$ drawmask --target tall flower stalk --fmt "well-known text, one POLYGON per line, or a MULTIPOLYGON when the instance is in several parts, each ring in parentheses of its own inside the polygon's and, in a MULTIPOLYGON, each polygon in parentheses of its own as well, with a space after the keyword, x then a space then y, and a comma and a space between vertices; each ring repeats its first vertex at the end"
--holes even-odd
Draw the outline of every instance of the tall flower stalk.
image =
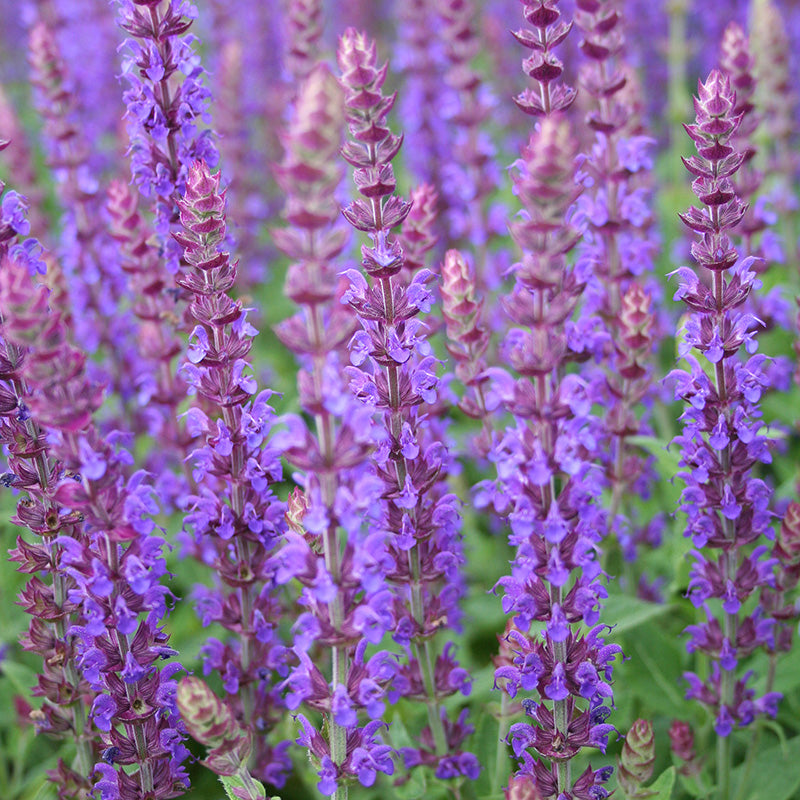
POLYGON ((378 66, 376 46, 351 28, 340 40, 338 56, 345 96, 345 114, 352 139, 342 148, 342 155, 354 168, 354 183, 362 196, 342 211, 353 227, 368 234, 372 245, 362 247, 362 267, 369 281, 359 272, 349 270, 350 287, 345 297, 358 316, 363 328, 351 340, 351 385, 359 398, 377 413, 385 431, 383 444, 375 453, 375 469, 384 485, 383 528, 390 534, 387 541, 392 563, 384 575, 394 589, 395 640, 407 649, 408 657, 394 683, 400 694, 425 703, 429 720, 413 747, 403 751, 407 768, 422 764, 435 768, 438 777, 477 776, 479 765, 461 746, 471 730, 462 714, 455 722, 447 719, 442 700, 457 691, 469 693, 470 678, 457 663, 450 643, 437 654, 433 638, 458 622, 459 566, 462 562, 458 512, 454 496, 445 493, 440 476, 447 454, 440 442, 434 441, 422 412, 437 398, 436 366, 417 315, 430 309, 431 295, 427 285, 433 277, 429 270, 420 270, 408 281, 397 278, 403 267, 403 249, 390 232, 406 218, 411 206, 394 193, 396 183, 391 163, 403 139, 390 131, 386 120, 396 97, 382 94, 388 66, 378 66))
POLYGON ((169 234, 177 229, 178 213, 176 202, 184 188, 190 166, 198 158, 214 167, 219 159, 213 133, 200 127, 207 118, 210 95, 203 81, 204 72, 193 46, 195 38, 187 33, 192 23, 192 7, 180 0, 117 0, 119 26, 131 37, 124 41, 122 75, 129 85, 124 94, 127 110, 126 116, 129 138, 132 177, 140 192, 152 202, 155 218, 155 229, 169 275, 175 275, 179 268, 180 250, 169 234))
POLYGON ((501 578, 504 612, 514 614, 515 627, 507 635, 513 654, 510 664, 495 670, 496 681, 513 699, 520 690, 537 692, 537 700, 522 700, 530 721, 511 725, 509 740, 515 755, 522 760, 520 773, 532 777, 544 799, 592 788, 598 798, 608 795, 602 785, 611 772, 588 769, 577 778, 572 774, 571 759, 586 746, 604 749, 611 726, 604 723, 609 710, 604 701, 611 698, 611 664, 620 647, 604 644, 598 622, 601 601, 606 595, 596 554, 604 519, 598 503, 603 473, 590 462, 597 456, 588 386, 576 375, 564 375, 566 364, 581 357, 570 345, 567 324, 578 303, 583 287, 565 256, 575 245, 578 232, 563 219, 579 191, 575 183, 576 144, 566 123, 547 116, 538 127, 516 168, 515 189, 528 215, 511 225, 512 236, 522 251, 522 260, 514 266, 515 286, 505 305, 517 328, 511 330, 502 348, 509 363, 521 378, 498 372, 496 391, 516 422, 499 440, 492 457, 499 471, 493 502, 511 523, 510 543, 517 548, 511 576, 501 578), (530 632, 534 621, 545 624, 541 635, 530 632))
MULTIPOLYGON (((42 671, 33 694, 44 698, 41 709, 33 715, 38 730, 60 737, 73 739, 76 749, 75 763, 70 767, 62 761, 50 776, 64 800, 89 789, 90 778, 97 756, 87 726, 87 711, 95 695, 78 670, 74 635, 67 633, 78 620, 78 605, 69 599, 69 593, 76 585, 62 565, 62 548, 57 542, 59 536, 83 539, 81 515, 64 507, 54 496, 64 467, 50 453, 45 433, 31 415, 28 405, 30 393, 23 374, 24 349, 4 339, 0 343, 0 438, 7 453, 8 471, 0 477, 2 485, 22 490, 12 522, 32 534, 33 540, 18 535, 16 548, 9 551, 9 558, 18 564, 19 570, 32 576, 21 594, 21 603, 32 616, 27 633, 21 641, 24 648, 42 656, 42 671)), ((19 235, 28 233, 23 198, 12 191, 4 194, 5 185, 0 181, 3 213, 0 221, 0 270, 4 269, 19 235)), ((8 144, 0 140, 0 151, 8 144)))
POLYGON ((683 162, 694 177, 692 187, 701 204, 681 215, 682 222, 698 236, 692 245, 692 256, 705 277, 710 274, 710 288, 693 269, 682 267, 676 271, 680 282, 676 295, 690 310, 681 352, 691 371, 673 371, 676 397, 685 401, 684 431, 675 441, 681 447, 683 490, 680 507, 687 515, 686 532, 696 546, 688 593, 695 606, 704 609, 707 621, 690 627, 689 650, 702 652, 711 659, 711 673, 704 679, 688 672, 689 696, 708 706, 714 715, 717 737, 717 793, 722 800, 730 797, 731 734, 735 726, 747 726, 757 714, 776 714, 779 695, 771 691, 758 698, 748 684, 752 673, 742 674, 739 663, 760 646, 773 647, 774 619, 759 606, 744 612, 745 601, 762 587, 774 585, 773 566, 767 547, 758 541, 769 535, 771 489, 753 473, 757 464, 771 461, 767 438, 763 435, 759 400, 768 383, 764 371, 767 357, 757 354, 753 320, 743 308, 756 282, 751 258, 740 259, 729 238, 747 211, 733 189, 733 178, 746 157, 732 146, 742 117, 736 113, 736 96, 728 76, 714 70, 700 86, 695 100, 696 122, 685 126, 699 153, 683 162), (750 356, 745 362, 739 355, 744 348, 750 356))
POLYGON ((295 663, 286 682, 290 710, 303 704, 325 715, 325 723, 319 730, 303 715, 298 717, 303 728, 300 738, 318 765, 320 792, 346 799, 351 778, 371 786, 378 772, 393 772, 388 746, 369 734, 380 727, 387 685, 395 674, 395 659, 384 651, 365 659, 366 643, 377 645, 392 625, 391 599, 380 574, 386 559, 384 535, 376 532, 382 485, 368 469, 368 453, 377 444, 370 412, 350 394, 343 367, 347 343, 356 329, 353 312, 339 301, 343 289, 335 267, 346 240, 346 230, 335 224, 340 215, 334 192, 342 177, 336 158, 341 142, 344 95, 326 66, 317 64, 299 90, 294 117, 285 135, 286 155, 276 174, 287 196, 286 217, 291 227, 273 232, 278 245, 292 260, 284 291, 299 307, 297 314, 277 327, 278 336, 296 355, 301 366, 298 378, 299 400, 313 426, 291 415, 283 448, 288 460, 302 472, 302 489, 292 497, 291 528, 281 555, 280 582, 295 578, 303 587, 300 601, 306 609, 295 624, 295 663), (330 671, 310 657, 315 652, 330 652, 330 671), (358 718, 362 709, 374 721, 364 726, 358 718))
POLYGON ((190 451, 191 439, 178 417, 180 407, 186 396, 186 384, 176 373, 174 361, 183 348, 176 331, 176 311, 174 297, 167 291, 172 283, 150 241, 151 227, 139 211, 139 197, 134 187, 120 181, 112 181, 108 188, 106 209, 109 216, 109 233, 117 243, 121 269, 128 275, 128 287, 132 300, 131 309, 139 324, 137 343, 138 350, 136 382, 137 402, 146 411, 143 428, 159 443, 158 453, 151 453, 147 463, 151 467, 156 459, 160 465, 170 464, 171 469, 156 469, 158 494, 166 506, 179 508, 184 502, 185 494, 192 481, 191 474, 186 458, 190 451))
POLYGON ((195 594, 203 624, 217 622, 236 637, 231 643, 210 639, 203 652, 205 672, 220 672, 229 704, 253 738, 252 773, 274 785, 282 785, 287 767, 285 741, 272 748, 265 737, 276 721, 281 704, 273 682, 275 671, 283 672, 284 649, 275 628, 281 612, 274 594, 274 551, 283 534, 285 505, 274 495, 271 485, 283 477, 278 453, 269 440, 274 414, 268 402, 271 392, 259 391, 247 359, 256 331, 247 321, 247 311, 230 294, 236 280, 236 265, 223 249, 226 233, 225 198, 220 188, 220 174, 212 174, 205 162, 197 162, 189 168, 185 195, 179 200, 181 232, 176 234, 186 265, 177 278, 177 284, 189 294, 188 314, 194 324, 181 372, 197 401, 186 415, 189 434, 199 440, 190 460, 199 492, 188 499, 189 513, 183 518, 196 555, 213 567, 222 585, 215 589, 200 588, 195 594))
MULTIPOLYGON (((102 224, 102 197, 97 189, 97 179, 89 165, 90 145, 88 138, 76 123, 77 97, 55 36, 44 17, 37 16, 29 35, 29 56, 32 82, 37 90, 37 105, 44 122, 44 138, 47 146, 49 166, 55 170, 59 200, 63 209, 61 242, 59 252, 69 294, 75 337, 80 346, 90 351, 100 350, 102 358, 96 366, 90 365, 98 380, 109 384, 127 407, 131 404, 135 381, 133 366, 137 360, 132 353, 132 328, 130 316, 120 305, 125 283, 112 242, 104 232, 102 224), (111 357, 122 352, 127 354, 122 358, 111 357)), ((124 418, 116 423, 121 427, 131 428, 134 421, 124 418)))
POLYGON ((160 624, 165 615, 168 590, 160 583, 167 570, 161 553, 163 540, 153 534, 152 514, 157 510, 142 472, 125 479, 130 457, 113 437, 103 438, 91 420, 102 391, 86 377, 86 355, 69 344, 63 316, 57 309, 50 309, 46 287, 34 285, 26 264, 7 257, 0 271, 0 307, 5 341, 25 350, 21 374, 29 388, 26 402, 31 416, 45 433, 62 471, 53 477, 53 500, 78 515, 85 535, 76 538, 65 533, 53 540, 60 551, 60 566, 73 582, 67 599, 77 606, 78 621, 67 631, 76 637, 77 664, 94 693, 90 716, 95 727, 102 732, 102 763, 96 764, 96 789, 103 800, 150 797, 154 800, 179 796, 188 788, 188 778, 181 764, 187 754, 174 702, 174 674, 181 665, 158 666, 161 660, 176 654, 160 624))
POLYGON ((659 330, 651 296, 660 292, 652 278, 656 248, 653 226, 652 199, 647 181, 652 165, 650 150, 655 141, 636 129, 636 116, 630 102, 632 93, 626 90, 630 75, 625 62, 622 7, 618 0, 579 0, 575 21, 583 35, 580 46, 586 60, 580 76, 590 100, 585 126, 594 136, 583 163, 590 185, 578 201, 580 218, 587 223, 577 252, 581 279, 587 282, 581 321, 586 356, 602 360, 606 391, 606 473, 611 492, 607 522, 620 547, 629 591, 635 591, 638 583, 631 578, 639 544, 652 538, 659 522, 637 520, 632 496, 648 496, 655 477, 647 456, 631 443, 632 438, 651 433, 640 411, 642 400, 651 400, 654 391, 649 363, 659 330))

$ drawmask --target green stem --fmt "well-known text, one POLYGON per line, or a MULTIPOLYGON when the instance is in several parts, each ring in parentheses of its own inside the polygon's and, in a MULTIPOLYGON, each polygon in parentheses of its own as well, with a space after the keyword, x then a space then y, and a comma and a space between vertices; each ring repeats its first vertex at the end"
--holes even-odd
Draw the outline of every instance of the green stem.
POLYGON ((235 776, 241 781, 246 792, 248 800, 265 800, 265 794, 259 784, 254 780, 246 766, 242 765, 235 776))
POLYGON ((499 721, 498 740, 496 752, 495 769, 495 786, 491 787, 492 791, 498 787, 505 785, 509 772, 508 767, 509 763, 508 750, 505 741, 510 728, 509 721, 511 716, 510 699, 504 690, 501 695, 501 703, 499 721))

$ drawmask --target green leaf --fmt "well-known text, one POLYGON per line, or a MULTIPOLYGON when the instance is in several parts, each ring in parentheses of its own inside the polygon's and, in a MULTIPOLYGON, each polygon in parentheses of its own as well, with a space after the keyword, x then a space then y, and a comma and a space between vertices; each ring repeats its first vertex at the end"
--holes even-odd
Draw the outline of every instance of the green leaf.
POLYGON ((800 771, 797 766, 800 759, 800 735, 781 745, 774 746, 759 753, 754 764, 740 766, 733 770, 732 783, 738 788, 733 795, 751 800, 788 800, 797 797, 797 791, 800 786, 800 771), (737 785, 744 780, 744 786, 737 785))
POLYGON ((4 661, 2 667, 2 674, 7 678, 18 694, 24 698, 33 708, 39 708, 41 705, 41 699, 32 697, 32 688, 37 682, 37 675, 35 671, 26 665, 18 662, 10 661, 4 661))
POLYGON ((477 758, 482 767, 480 775, 477 782, 476 791, 479 796, 484 796, 497 791, 498 787, 497 774, 497 753, 499 737, 499 724, 497 719, 491 714, 483 712, 474 740, 474 750, 477 758))
MULTIPOLYGON (((242 800, 235 794, 234 789, 244 789, 248 791, 244 781, 238 776, 218 776, 229 800, 242 800)), ((266 793, 262 784, 254 778, 250 778, 257 792, 257 798, 266 798, 266 793)), ((280 798, 270 798, 270 800, 280 800, 280 798)), ((252 799, 253 795, 251 790, 249 794, 252 799)))
POLYGON ((602 618, 614 624, 613 637, 639 626, 671 611, 670 606, 664 603, 650 603, 631 596, 619 595, 613 595, 606 601, 602 618))
POLYGON ((664 771, 651 786, 647 787, 647 791, 654 793, 648 796, 648 800, 670 800, 673 790, 676 778, 676 771, 673 765, 664 771))

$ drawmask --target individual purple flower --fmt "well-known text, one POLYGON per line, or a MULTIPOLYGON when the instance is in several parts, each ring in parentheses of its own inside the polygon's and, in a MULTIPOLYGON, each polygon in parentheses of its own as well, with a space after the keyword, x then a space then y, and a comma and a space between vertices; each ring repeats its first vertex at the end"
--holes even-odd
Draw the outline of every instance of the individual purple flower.
POLYGON ((747 685, 750 673, 742 675, 738 663, 762 641, 772 642, 772 629, 759 605, 743 613, 742 604, 761 587, 774 585, 773 564, 767 558, 768 550, 757 544, 763 535, 771 538, 770 489, 752 473, 756 463, 770 461, 768 443, 763 433, 759 401, 766 382, 763 376, 764 357, 757 354, 742 358, 740 350, 756 340, 745 332, 752 327, 744 305, 757 280, 746 259, 741 260, 729 237, 747 211, 734 189, 733 179, 746 157, 733 146, 741 118, 729 76, 714 70, 699 88, 695 99, 696 123, 685 126, 699 153, 683 161, 694 178, 692 187, 701 204, 680 215, 685 225, 697 235, 690 251, 711 287, 700 282, 689 269, 679 270, 679 296, 690 310, 687 326, 686 357, 692 372, 675 371, 675 395, 688 404, 682 416, 684 431, 674 442, 681 448, 681 476, 685 484, 680 507, 688 515, 685 535, 692 538, 696 548, 691 591, 698 604, 714 598, 722 601, 723 615, 718 623, 713 617, 693 628, 689 646, 706 654, 712 661, 712 675, 705 681, 690 673, 688 695, 709 706, 716 718, 715 730, 722 739, 718 756, 718 783, 725 797, 731 769, 729 735, 734 726, 746 726, 757 713, 774 713, 774 702, 757 699, 747 685), (708 363, 708 374, 689 351, 689 347, 708 363))
POLYGON ((417 272, 409 282, 400 276, 404 261, 403 248, 390 232, 407 217, 411 206, 394 193, 396 183, 392 163, 403 138, 392 133, 386 120, 396 97, 382 95, 388 65, 378 66, 376 45, 350 28, 340 40, 338 59, 345 91, 345 114, 351 137, 342 149, 343 158, 354 167, 354 181, 361 196, 341 212, 353 227, 368 234, 372 244, 362 246, 362 268, 369 282, 360 273, 349 271, 350 287, 343 299, 355 310, 368 341, 366 359, 359 350, 349 371, 355 393, 378 418, 384 430, 382 446, 373 453, 374 468, 383 486, 380 527, 387 532, 388 557, 383 576, 394 588, 394 639, 408 651, 394 684, 398 694, 423 699, 428 709, 428 725, 415 742, 416 757, 412 762, 441 765, 448 756, 471 771, 466 759, 459 761, 468 731, 464 725, 450 725, 441 714, 441 699, 466 686, 463 680, 450 680, 458 665, 448 647, 436 655, 433 635, 458 623, 458 600, 462 592, 459 570, 462 559, 457 502, 439 477, 445 468, 447 452, 423 410, 437 399, 436 359, 431 356, 424 329, 416 318, 429 301, 426 288, 433 276, 427 269, 417 272))

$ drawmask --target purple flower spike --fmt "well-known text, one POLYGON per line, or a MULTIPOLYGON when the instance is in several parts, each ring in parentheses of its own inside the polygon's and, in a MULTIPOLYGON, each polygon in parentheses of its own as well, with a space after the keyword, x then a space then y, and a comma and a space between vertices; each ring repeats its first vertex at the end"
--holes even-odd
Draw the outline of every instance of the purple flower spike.
MULTIPOLYGON (((684 432, 674 440, 682 448, 681 475, 685 483, 681 506, 688 516, 686 533, 697 547, 689 592, 697 605, 713 597, 722 603, 723 615, 719 622, 709 614, 707 621, 691 628, 690 650, 699 649, 712 659, 712 675, 705 681, 688 674, 690 696, 709 706, 716 717, 715 730, 720 737, 728 737, 734 726, 746 726, 757 713, 771 713, 775 704, 755 699, 747 684, 750 673, 740 674, 739 663, 758 646, 771 646, 773 622, 759 606, 744 615, 741 610, 749 597, 761 588, 774 586, 773 565, 765 546, 755 546, 763 536, 770 537, 769 489, 752 474, 756 463, 770 461, 768 442, 761 432, 760 391, 750 392, 749 384, 766 385, 763 355, 741 355, 742 347, 753 353, 743 332, 753 325, 744 303, 757 284, 754 273, 746 269, 729 237, 744 218, 746 207, 736 193, 734 178, 748 156, 735 147, 743 116, 729 76, 715 70, 700 87, 695 101, 696 123, 685 126, 699 154, 683 161, 694 178, 692 188, 701 203, 680 217, 697 236, 691 251, 702 273, 696 277, 686 268, 680 271, 681 299, 691 310, 686 327, 687 346, 705 358, 711 379, 692 355, 685 355, 692 372, 674 371, 676 395, 688 404, 683 416, 684 432)), ((730 745, 723 742, 718 765, 719 784, 725 788, 730 767, 730 745)))
MULTIPOLYGON (((65 506, 53 496, 64 469, 47 444, 47 433, 30 414, 31 394, 24 372, 27 355, 25 350, 7 339, 4 332, 0 345, 0 437, 6 454, 8 470, 0 478, 2 485, 20 490, 12 522, 32 536, 18 536, 15 548, 9 550, 9 559, 18 564, 18 570, 32 576, 18 598, 21 606, 31 615, 28 631, 21 638, 21 647, 42 657, 42 669, 35 692, 45 699, 36 722, 37 730, 55 737, 71 737, 87 716, 87 705, 95 699, 94 693, 78 667, 77 641, 66 633, 80 618, 80 605, 68 596, 77 584, 62 565, 63 547, 57 542, 66 540, 79 551, 85 542, 80 513, 65 506)), ((89 791, 92 770, 99 757, 96 745, 85 736, 75 737, 77 760, 71 768, 61 761, 57 770, 47 774, 65 800, 70 792, 89 791)), ((25 208, 24 198, 11 191, 3 194, 4 184, 0 180, 0 192, 4 213, 0 228, 0 269, 5 270, 9 250, 18 246, 16 234, 21 224, 8 224, 4 210, 11 204, 16 209, 25 208)), ((35 325, 35 316, 28 319, 35 325)))
MULTIPOLYGON (((43 119, 48 164, 52 168, 63 213, 59 261, 69 302, 61 307, 62 313, 71 312, 70 325, 74 330, 77 343, 88 352, 100 351, 101 358, 86 365, 94 382, 105 384, 126 403, 132 400, 139 363, 133 342, 135 330, 130 312, 121 305, 125 283, 113 242, 104 230, 102 214, 102 195, 97 188, 97 177, 90 163, 91 143, 76 122, 78 99, 54 32, 46 21, 47 16, 41 7, 29 34, 29 56, 31 67, 31 80, 36 90, 36 104, 43 119)), ((135 419, 113 419, 113 426, 125 430, 138 428, 141 416, 138 412, 135 419)), ((7 194, 3 202, 3 217, 8 214, 11 197, 7 194)))
MULTIPOLYGON (((291 498, 291 531, 279 557, 281 584, 293 577, 302 587, 300 601, 307 610, 295 625, 295 662, 285 682, 293 707, 302 702, 327 714, 326 727, 317 735, 325 741, 326 754, 321 763, 319 791, 342 798, 346 792, 344 770, 348 736, 364 728, 358 717, 381 718, 396 662, 382 650, 365 663, 366 643, 377 644, 394 623, 382 574, 388 557, 379 519, 381 483, 369 470, 369 451, 382 443, 370 413, 350 392, 345 371, 347 344, 357 324, 351 309, 339 302, 344 282, 337 276, 337 261, 346 237, 334 192, 341 175, 336 163, 343 119, 343 92, 326 67, 317 64, 300 87, 294 117, 284 137, 286 155, 276 174, 286 194, 285 215, 291 226, 273 232, 278 245, 294 261, 287 274, 285 292, 300 308, 296 314, 276 327, 279 337, 295 353, 301 368, 297 383, 301 406, 314 423, 311 427, 299 417, 289 415, 283 443, 286 456, 303 477, 291 498), (332 650, 332 668, 326 676, 305 655, 314 643, 332 650)), ((358 780, 373 783, 377 767, 360 750, 354 762, 358 780)), ((370 344, 364 341, 364 358, 370 344)))
POLYGON ((509 542, 517 548, 511 575, 498 581, 504 592, 503 610, 513 615, 495 671, 496 684, 514 698, 520 689, 536 693, 536 698, 521 701, 529 720, 514 726, 515 753, 520 761, 519 777, 532 777, 543 797, 583 797, 590 787, 595 797, 607 796, 601 785, 609 775, 589 769, 575 779, 570 760, 585 747, 604 748, 611 727, 605 723, 612 692, 609 683, 612 662, 621 650, 602 641, 603 626, 596 626, 599 607, 606 594, 594 556, 606 521, 598 504, 603 475, 590 463, 598 457, 598 421, 591 416, 592 398, 580 372, 567 373, 567 364, 585 361, 586 340, 597 320, 584 314, 585 335, 571 336, 572 321, 586 283, 566 257, 581 236, 570 220, 570 209, 581 191, 576 182, 576 143, 566 120, 547 113, 553 101, 568 101, 568 94, 544 92, 561 73, 561 63, 541 44, 561 41, 571 26, 559 22, 555 2, 526 3, 526 17, 540 32, 519 32, 517 38, 536 52, 524 67, 540 85, 541 93, 530 92, 532 108, 522 109, 543 116, 513 170, 514 190, 524 210, 509 226, 522 257, 512 268, 516 284, 503 303, 516 327, 509 332, 501 348, 519 378, 499 369, 493 370, 498 396, 515 421, 496 442, 492 455, 498 473, 493 492, 494 506, 510 523, 509 542), (533 622, 545 624, 542 633, 529 633, 533 622), (591 629, 582 633, 581 623, 591 629))
POLYGON ((432 272, 423 268, 408 279, 401 239, 392 237, 392 229, 404 222, 412 207, 396 195, 392 161, 402 144, 402 137, 392 133, 386 120, 396 98, 382 94, 388 66, 378 66, 376 45, 350 28, 341 39, 338 54, 345 97, 345 114, 351 137, 342 149, 343 158, 354 167, 354 182, 361 196, 343 210, 344 217, 372 240, 370 246, 362 246, 362 267, 366 276, 350 271, 350 287, 343 298, 357 314, 362 330, 351 339, 351 388, 380 422, 382 444, 374 453, 374 467, 382 485, 379 527, 388 532, 384 579, 393 587, 394 637, 408 652, 393 684, 398 694, 426 702, 429 723, 404 755, 407 765, 424 764, 435 768, 437 775, 453 774, 454 763, 473 773, 472 760, 461 748, 471 729, 462 718, 456 724, 446 719, 441 699, 470 685, 447 645, 437 656, 433 638, 459 622, 458 601, 463 591, 459 570, 464 558, 460 542, 458 505, 444 482, 448 454, 441 443, 443 435, 428 412, 438 400, 437 360, 431 356, 425 328, 418 318, 422 310, 430 307, 432 272))
POLYGON ((191 458, 199 493, 189 498, 185 524, 190 548, 214 565, 223 586, 203 607, 204 619, 220 623, 238 638, 238 647, 211 642, 206 647, 206 668, 218 670, 231 697, 226 700, 240 713, 243 725, 253 736, 255 775, 281 784, 286 763, 283 743, 271 747, 262 729, 270 730, 281 714, 276 686, 269 679, 284 668, 285 649, 265 629, 265 621, 280 617, 278 602, 273 594, 275 565, 272 556, 283 535, 285 506, 274 494, 270 485, 282 477, 278 453, 269 438, 275 415, 269 403, 270 391, 259 391, 246 360, 256 331, 247 321, 247 310, 229 295, 236 280, 236 266, 222 248, 226 237, 225 194, 220 189, 220 174, 212 174, 207 164, 198 161, 188 170, 185 196, 178 201, 182 231, 174 236, 183 249, 186 266, 177 277, 177 283, 190 294, 188 312, 195 326, 197 349, 182 365, 182 375, 198 400, 192 414, 192 430, 199 440, 191 458))
POLYGON ((568 36, 573 24, 560 19, 559 0, 522 0, 525 7, 523 13, 526 20, 534 29, 519 29, 513 34, 519 43, 533 51, 531 56, 523 61, 523 70, 537 84, 536 88, 529 88, 515 98, 516 105, 525 113, 535 116, 546 116, 569 109, 577 96, 574 89, 560 82, 563 71, 563 64, 556 54, 555 49, 568 36))
POLYGON ((124 43, 122 76, 129 85, 123 94, 126 105, 132 176, 142 195, 151 199, 155 214, 155 226, 160 245, 165 248, 167 275, 173 275, 178 271, 180 251, 169 234, 177 228, 176 200, 183 193, 191 164, 200 158, 213 167, 219 161, 212 131, 200 127, 208 121, 209 92, 203 82, 204 72, 193 45, 196 39, 187 33, 197 10, 181 0, 170 0, 165 4, 127 0, 116 0, 119 8, 119 25, 130 37, 124 43))
MULTIPOLYGON (((30 390, 25 402, 30 410, 31 430, 41 427, 61 468, 57 473, 50 471, 52 506, 49 525, 59 534, 53 541, 52 557, 60 550, 59 567, 70 580, 68 600, 75 608, 76 661, 96 697, 90 717, 99 730, 107 764, 100 765, 109 794, 116 790, 121 798, 148 796, 158 800, 176 797, 188 788, 188 777, 182 765, 187 754, 174 704, 176 663, 161 667, 161 660, 175 654, 160 624, 166 613, 167 589, 160 583, 167 571, 162 554, 163 540, 151 535, 153 524, 149 518, 157 509, 141 473, 126 479, 128 455, 99 433, 92 418, 100 403, 101 391, 86 375, 86 355, 70 344, 64 319, 43 286, 35 286, 25 264, 5 257, 0 269, 0 311, 3 341, 26 353, 20 373, 30 390), (83 535, 75 536, 58 518, 58 507, 69 508, 73 520, 83 522, 83 535), (142 581, 134 591, 126 577, 131 571, 139 574, 142 581), (115 770, 105 769, 111 759, 115 770)), ((40 590, 38 597, 45 603, 48 593, 40 590)))

